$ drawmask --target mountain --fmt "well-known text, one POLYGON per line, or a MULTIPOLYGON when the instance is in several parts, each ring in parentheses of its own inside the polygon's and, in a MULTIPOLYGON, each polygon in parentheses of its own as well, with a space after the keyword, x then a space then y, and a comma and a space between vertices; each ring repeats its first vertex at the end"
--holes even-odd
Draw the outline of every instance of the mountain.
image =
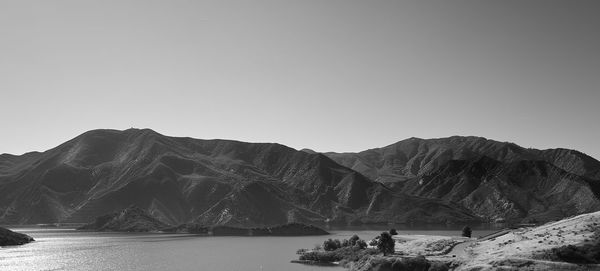
POLYGON ((477 216, 491 221, 514 220, 544 221, 558 219, 567 216, 600 210, 600 174, 600 162, 580 152, 562 149, 540 150, 522 148, 515 144, 490 140, 480 137, 456 137, 429 139, 410 138, 385 147, 356 153, 326 153, 330 158, 343 165, 359 172, 372 179, 396 189, 412 195, 459 204, 477 216))
POLYGON ((248 227, 272 226, 295 222, 310 224, 415 223, 460 223, 496 220, 547 220, 600 209, 599 162, 579 152, 566 150, 541 150, 525 149, 511 143, 498 142, 477 137, 456 137, 428 140, 411 138, 386 147, 355 153, 319 153, 308 150, 299 151, 279 144, 267 143, 250 143, 228 140, 207 140, 165 136, 148 129, 123 130, 92 130, 47 151, 28 153, 20 156, 0 154, 0 218, 0 223, 21 224, 66 222, 85 223, 97 217, 135 205, 164 223, 175 225, 186 223, 248 227))
POLYGON ((354 171, 335 162, 323 154, 300 151, 278 144, 249 143, 227 140, 203 140, 188 138, 167 137, 147 129, 130 129, 125 131, 109 130, 95 130, 87 132, 57 147, 42 153, 30 153, 22 156, 2 155, 0 162, 0 194, 4 195, 0 200, 0 222, 14 224, 65 222, 88 222, 99 216, 135 205, 145 210, 162 221, 174 225, 189 222, 207 225, 254 226, 286 224, 290 222, 325 223, 402 222, 406 221, 449 222, 471 221, 479 219, 460 206, 450 203, 398 193, 354 171))

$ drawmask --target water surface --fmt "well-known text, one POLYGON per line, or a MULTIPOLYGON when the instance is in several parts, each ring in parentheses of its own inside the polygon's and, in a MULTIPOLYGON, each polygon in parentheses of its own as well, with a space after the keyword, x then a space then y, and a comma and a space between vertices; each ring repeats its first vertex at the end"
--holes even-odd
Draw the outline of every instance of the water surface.
MULTIPOLYGON (((379 234, 383 229, 372 229, 332 230, 332 235, 327 236, 291 237, 210 237, 178 234, 132 233, 103 233, 83 232, 70 229, 36 228, 14 228, 10 229, 32 236, 37 241, 21 246, 0 248, 0 270, 122 270, 156 271, 161 270, 270 270, 277 271, 281 270, 300 271, 316 270, 321 271, 339 271, 345 269, 337 267, 322 267, 289 263, 293 259, 297 259, 296 251, 300 248, 311 248, 329 238, 346 239, 356 233, 363 239, 370 239, 379 234)), ((398 230, 400 234, 460 235, 460 229, 416 230, 398 230)), ((480 230, 476 228, 473 233, 474 237, 495 231, 492 229, 480 230)))

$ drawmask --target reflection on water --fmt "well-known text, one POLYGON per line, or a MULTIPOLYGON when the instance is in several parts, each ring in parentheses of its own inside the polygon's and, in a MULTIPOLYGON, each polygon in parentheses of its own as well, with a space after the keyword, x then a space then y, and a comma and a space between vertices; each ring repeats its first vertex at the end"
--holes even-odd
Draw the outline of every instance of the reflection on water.
MULTIPOLYGON (((36 242, 21 246, 0 248, 0 270, 244 270, 297 270, 301 271, 312 270, 322 270, 338 271, 344 269, 337 267, 322 267, 293 264, 289 261, 297 258, 296 251, 300 248, 311 248, 329 238, 347 239, 355 233, 364 239, 372 238, 388 227, 382 228, 334 230, 331 236, 290 237, 200 237, 192 235, 131 233, 101 233, 81 232, 69 229, 45 228, 13 228, 13 230, 27 234, 35 238, 36 242)), ((404 230, 397 226, 399 234, 460 235, 460 228, 431 230, 404 230)), ((484 235, 495 230, 491 229, 482 230, 475 227, 473 232, 474 236, 484 235)))

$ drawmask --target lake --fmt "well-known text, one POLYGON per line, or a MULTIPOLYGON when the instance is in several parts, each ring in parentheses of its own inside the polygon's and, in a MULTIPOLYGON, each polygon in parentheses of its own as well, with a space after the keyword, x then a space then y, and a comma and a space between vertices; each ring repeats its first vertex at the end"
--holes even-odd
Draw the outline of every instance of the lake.
MULTIPOLYGON (((312 270, 327 271, 345 270, 339 267, 326 267, 312 266, 290 263, 291 259, 297 259, 296 251, 300 248, 311 248, 329 238, 346 239, 355 234, 366 240, 370 239, 379 234, 383 229, 373 228, 369 229, 361 228, 339 230, 331 229, 332 235, 326 236, 278 237, 211 237, 177 234, 119 233, 97 233, 76 231, 72 229, 21 227, 13 227, 9 229, 31 235, 37 241, 21 246, 0 248, 0 270, 119 270, 232 270, 258 270, 277 270, 304 271, 312 270)), ((460 229, 435 228, 425 230, 399 229, 398 234, 460 235, 460 229)), ((490 228, 479 229, 475 227, 472 236, 480 236, 496 231, 490 228)))

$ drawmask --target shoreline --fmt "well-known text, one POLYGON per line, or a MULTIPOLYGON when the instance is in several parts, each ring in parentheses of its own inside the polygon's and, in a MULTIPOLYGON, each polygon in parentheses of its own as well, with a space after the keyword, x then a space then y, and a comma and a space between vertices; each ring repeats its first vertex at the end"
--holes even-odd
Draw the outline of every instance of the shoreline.
MULTIPOLYGON (((513 270, 517 269, 536 270, 600 270, 600 258, 598 252, 592 252, 600 249, 600 211, 576 216, 536 226, 526 225, 522 227, 502 229, 478 238, 416 234, 412 235, 396 235, 392 237, 395 241, 393 254, 385 256, 381 253, 366 255, 361 258, 349 261, 345 258, 344 265, 355 271, 366 271, 381 267, 396 265, 416 264, 425 266, 434 265, 441 270, 471 271, 478 270, 513 270)), ((373 245, 367 249, 376 249, 373 245)))

